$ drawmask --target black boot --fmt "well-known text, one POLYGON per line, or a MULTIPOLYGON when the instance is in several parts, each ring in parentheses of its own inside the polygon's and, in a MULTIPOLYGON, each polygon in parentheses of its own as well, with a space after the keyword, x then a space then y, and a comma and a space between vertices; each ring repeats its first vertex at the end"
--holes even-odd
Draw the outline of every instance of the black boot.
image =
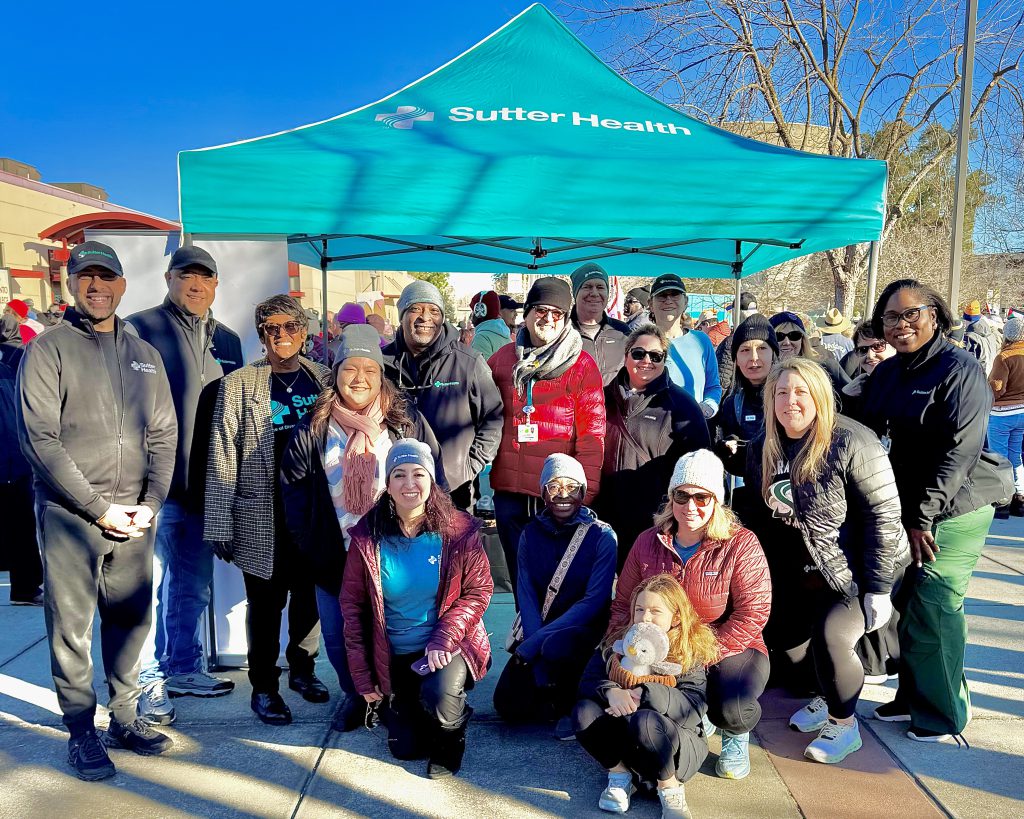
POLYGON ((367 710, 367 704, 363 697, 356 695, 348 695, 346 699, 338 708, 332 720, 332 730, 340 732, 349 732, 364 726, 366 722, 367 710))
POLYGON ((427 769, 427 778, 432 779, 440 779, 453 776, 460 771, 465 750, 465 740, 469 719, 473 710, 467 707, 467 712, 463 721, 457 728, 444 728, 435 723, 434 739, 429 757, 427 769))
POLYGON ((1009 514, 1013 516, 1024 517, 1024 494, 1018 494, 1020 493, 1014 495, 1009 508, 1009 514))

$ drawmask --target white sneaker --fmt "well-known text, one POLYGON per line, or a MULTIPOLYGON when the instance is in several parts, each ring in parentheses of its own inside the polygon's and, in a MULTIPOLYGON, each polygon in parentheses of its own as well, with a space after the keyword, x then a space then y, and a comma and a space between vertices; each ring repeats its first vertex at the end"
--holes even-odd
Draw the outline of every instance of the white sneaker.
POLYGON ((625 772, 610 772, 608 776, 608 783, 601 795, 599 801, 599 809, 614 813, 626 813, 630 806, 630 797, 636 790, 632 780, 632 774, 625 772))
POLYGON ((805 750, 805 757, 822 763, 833 764, 840 762, 850 754, 862 747, 862 742, 857 721, 849 725, 842 724, 830 719, 821 730, 818 737, 809 744, 805 750))
POLYGON ((143 685, 137 704, 137 714, 140 719, 149 724, 156 725, 170 725, 174 720, 176 715, 174 707, 166 693, 166 680, 160 678, 143 685))
POLYGON ((662 819, 692 819, 692 815, 689 810, 686 802, 684 786, 681 785, 675 788, 659 789, 658 794, 662 809, 662 819))
POLYGON ((828 723, 828 708, 824 698, 819 696, 814 698, 803 708, 793 714, 789 721, 790 727, 801 732, 809 733, 821 730, 828 723))

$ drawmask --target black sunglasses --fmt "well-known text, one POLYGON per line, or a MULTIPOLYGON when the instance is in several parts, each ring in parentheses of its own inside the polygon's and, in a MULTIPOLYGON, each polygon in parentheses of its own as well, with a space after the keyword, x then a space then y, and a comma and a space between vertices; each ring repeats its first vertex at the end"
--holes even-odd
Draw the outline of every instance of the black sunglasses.
POLYGON ((780 342, 787 339, 793 342, 796 342, 800 340, 804 337, 804 333, 798 330, 795 330, 787 332, 776 332, 776 338, 778 342, 780 342))
POLYGON ((663 362, 666 356, 664 352, 646 350, 642 348, 632 348, 629 353, 631 359, 638 362, 642 361, 646 358, 649 358, 653 364, 659 364, 663 362))
POLYGON ((680 505, 685 506, 692 499, 697 507, 702 508, 706 507, 710 501, 714 498, 714 495, 709 493, 690 493, 678 488, 672 492, 672 500, 680 505))
POLYGON ((883 340, 879 340, 867 345, 858 346, 855 348, 857 353, 861 355, 866 355, 870 351, 878 353, 884 352, 888 346, 887 342, 883 340))
POLYGON ((287 333, 290 337, 300 334, 303 330, 307 329, 305 325, 296 321, 288 321, 283 323, 264 323, 262 327, 264 334, 271 337, 276 338, 283 332, 287 333))

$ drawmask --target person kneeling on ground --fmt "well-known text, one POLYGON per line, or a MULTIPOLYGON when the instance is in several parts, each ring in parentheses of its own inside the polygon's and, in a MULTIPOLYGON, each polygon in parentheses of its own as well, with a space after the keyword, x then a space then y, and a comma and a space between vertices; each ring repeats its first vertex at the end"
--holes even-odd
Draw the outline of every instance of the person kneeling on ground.
POLYGON ((427 777, 440 778, 459 772, 464 752, 466 727, 473 710, 466 705, 466 691, 484 676, 490 664, 490 648, 482 618, 494 591, 490 568, 479 534, 479 523, 467 514, 455 509, 449 496, 435 484, 434 458, 428 446, 410 438, 394 442, 386 458, 386 491, 352 531, 340 597, 348 662, 355 689, 371 706, 384 702, 381 718, 389 731, 388 748, 396 759, 421 759, 429 754, 427 777))
POLYGON ((519 595, 521 634, 512 635, 518 642, 509 648, 514 654, 500 676, 494 695, 494 706, 505 721, 557 720, 556 737, 570 741, 574 734, 569 716, 582 672, 607 623, 616 563, 617 543, 614 531, 582 503, 588 487, 584 468, 575 458, 559 453, 546 457, 540 483, 545 507, 523 530, 518 547, 519 595))
POLYGON ((697 773, 709 751, 701 718, 706 710, 704 666, 718 659, 718 646, 713 632, 701 620, 679 583, 668 573, 649 578, 635 588, 631 597, 629 621, 608 635, 587 666, 580 688, 580 699, 574 710, 575 733, 581 745, 608 771, 608 784, 598 800, 600 809, 621 814, 627 811, 636 782, 656 786, 664 819, 690 818, 683 784, 697 773), (653 623, 668 635, 669 648, 666 661, 682 667, 679 674, 655 674, 639 676, 623 668, 620 655, 613 649, 617 641, 623 639, 632 624, 653 623))

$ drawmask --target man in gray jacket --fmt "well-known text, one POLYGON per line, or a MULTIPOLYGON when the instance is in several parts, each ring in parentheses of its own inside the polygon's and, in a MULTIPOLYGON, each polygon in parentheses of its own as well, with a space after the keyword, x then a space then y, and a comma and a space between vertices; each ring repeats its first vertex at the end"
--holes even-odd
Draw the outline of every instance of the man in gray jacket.
MULTIPOLYGON (((219 282, 216 262, 203 248, 192 246, 178 249, 172 256, 165 277, 169 291, 162 304, 131 316, 126 320, 139 336, 158 350, 165 365, 172 392, 178 428, 178 450, 170 492, 157 521, 154 567, 153 621, 141 656, 139 716, 152 724, 170 724, 176 715, 168 696, 216 697, 230 693, 235 686, 230 679, 211 676, 205 670, 200 630, 201 616, 210 601, 214 554, 202 537, 203 522, 201 488, 197 491, 199 463, 190 471, 190 454, 196 429, 208 426, 209 418, 196 418, 203 390, 242 365, 241 341, 237 334, 214 319, 211 309, 219 282)), ((207 442, 201 441, 204 456, 207 442)))
POLYGON ((94 726, 96 706, 91 655, 92 622, 99 605, 102 647, 111 715, 106 743, 145 755, 160 754, 173 743, 136 718, 138 658, 149 627, 153 563, 153 520, 168 494, 174 467, 177 432, 173 403, 163 362, 154 348, 130 333, 115 313, 126 287, 120 262, 111 247, 90 240, 72 249, 67 279, 77 307, 66 311, 63 322, 35 339, 25 355, 18 375, 18 422, 22 449, 34 472, 35 510, 45 575, 44 602, 53 676, 64 723, 70 732, 69 761, 81 779, 98 780, 116 773, 94 726))

